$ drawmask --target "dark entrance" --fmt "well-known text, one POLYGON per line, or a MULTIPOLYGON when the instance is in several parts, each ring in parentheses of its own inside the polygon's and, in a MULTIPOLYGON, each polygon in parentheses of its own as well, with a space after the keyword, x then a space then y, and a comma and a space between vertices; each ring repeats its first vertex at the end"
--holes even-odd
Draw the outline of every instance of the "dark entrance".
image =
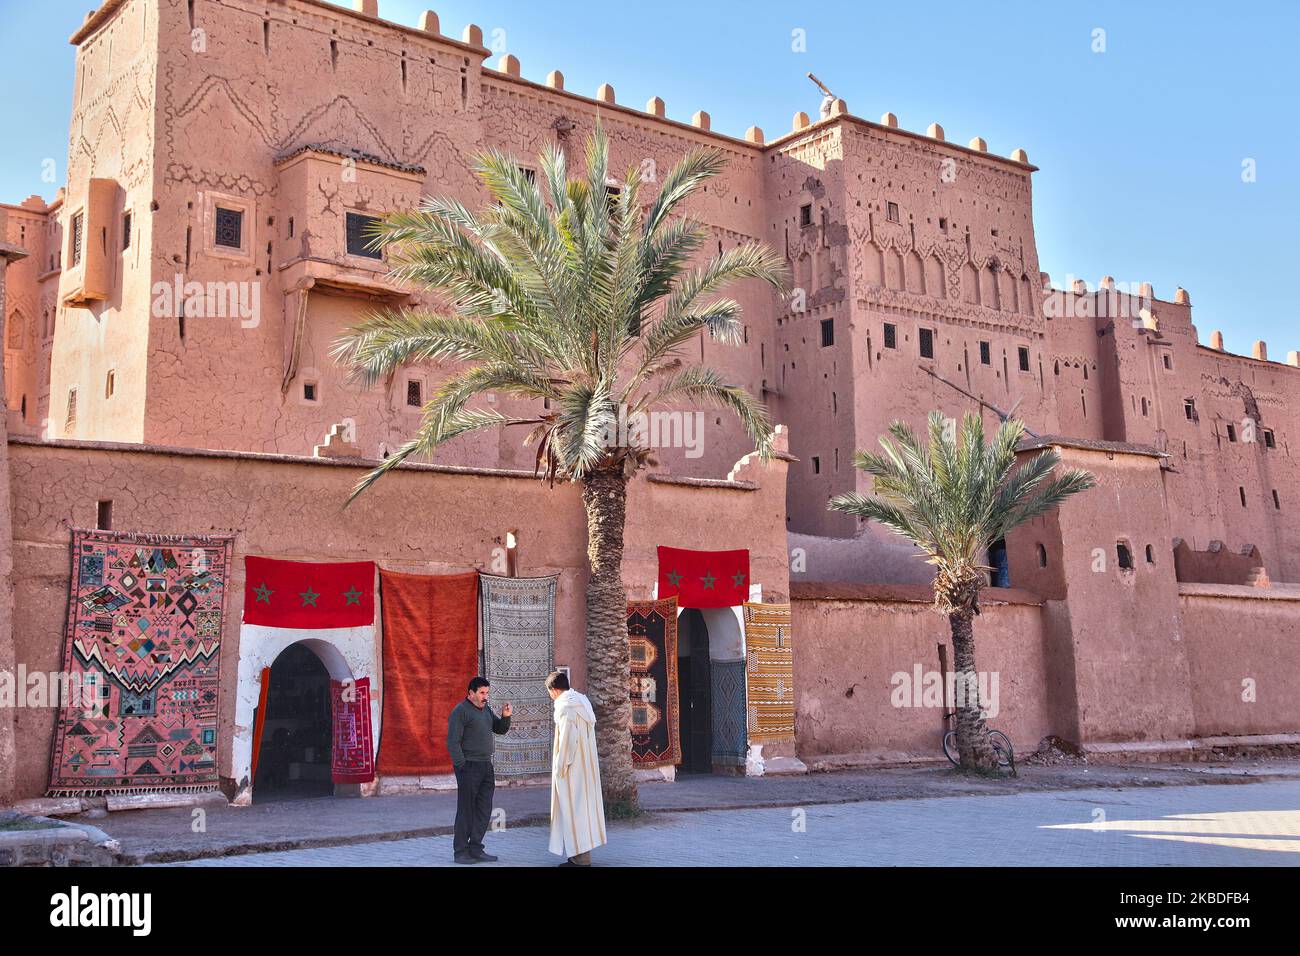
POLYGON ((990 586, 1000 588, 1007 588, 1011 587, 1007 549, 1005 540, 999 539, 988 549, 988 560, 990 568, 990 586))
POLYGON ((703 616, 698 609, 686 609, 679 616, 679 651, 680 737, 683 754, 678 773, 712 773, 711 672, 708 629, 703 616))
POLYGON ((332 721, 329 674, 315 652, 300 644, 293 644, 280 654, 272 666, 256 777, 253 790, 255 802, 333 795, 334 791, 330 773, 332 721))

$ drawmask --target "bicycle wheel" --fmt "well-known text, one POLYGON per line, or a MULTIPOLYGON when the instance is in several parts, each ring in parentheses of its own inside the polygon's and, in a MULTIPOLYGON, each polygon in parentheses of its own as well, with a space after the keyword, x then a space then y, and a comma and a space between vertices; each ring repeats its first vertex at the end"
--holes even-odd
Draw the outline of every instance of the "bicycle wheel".
POLYGON ((994 730, 989 733, 990 743, 997 757, 999 765, 1010 768, 1014 768, 1014 751, 1010 740, 1003 732, 994 730))
POLYGON ((950 730, 944 734, 942 744, 945 755, 954 766, 960 765, 960 757, 957 745, 957 737, 955 731, 950 730))

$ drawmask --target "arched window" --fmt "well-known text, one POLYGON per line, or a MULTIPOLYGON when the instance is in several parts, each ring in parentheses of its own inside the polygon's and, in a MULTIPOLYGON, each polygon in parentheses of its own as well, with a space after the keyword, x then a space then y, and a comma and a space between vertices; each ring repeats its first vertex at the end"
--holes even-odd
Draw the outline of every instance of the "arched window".
POLYGON ((1046 568, 1048 563, 1048 557, 1046 549, 1042 543, 1038 543, 1036 546, 1039 564, 1041 568, 1046 568))

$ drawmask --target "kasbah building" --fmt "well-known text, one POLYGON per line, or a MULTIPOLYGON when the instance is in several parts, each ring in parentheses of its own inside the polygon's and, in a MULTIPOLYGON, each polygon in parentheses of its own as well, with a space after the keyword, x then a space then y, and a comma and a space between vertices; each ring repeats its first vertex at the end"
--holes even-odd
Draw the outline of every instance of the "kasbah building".
MULTIPOLYGON (((938 124, 921 133, 856 117, 841 99, 774 138, 753 127, 741 139, 711 129, 707 112, 677 123, 657 97, 638 109, 602 85, 593 97, 566 89, 560 71, 533 82, 512 55, 492 59, 477 25, 452 38, 430 11, 414 26, 381 20, 375 0, 347 8, 314 0, 107 0, 70 39, 78 52, 65 190, 0 208, 7 432, 0 516, 0 670, 58 671, 67 610, 71 527, 237 535, 222 651, 218 765, 226 797, 247 803, 250 686, 238 678, 244 554, 322 561, 373 559, 386 568, 436 574, 486 567, 506 545, 521 574, 560 573, 555 657, 583 687, 584 520, 578 488, 540 484, 518 431, 483 432, 445 447, 434 463, 400 469, 344 511, 345 495, 364 471, 407 437, 444 369, 415 367, 368 391, 349 385, 329 354, 337 334, 374 307, 421 303, 421 295, 393 286, 356 237, 362 218, 414 206, 427 194, 482 200, 468 167, 477 150, 497 146, 530 163, 548 141, 575 157, 598 117, 612 139, 612 168, 666 168, 698 144, 722 149, 730 164, 691 210, 711 227, 721 250, 757 238, 786 253, 795 294, 741 286, 747 341, 735 347, 700 339, 700 357, 761 397, 783 427, 778 457, 759 463, 736 425, 707 411, 701 453, 669 448, 630 488, 625 576, 632 599, 653 596, 657 544, 703 549, 750 548, 755 595, 793 605, 797 739, 750 752, 749 772, 865 766, 935 757, 942 724, 936 709, 891 706, 891 674, 941 668, 948 624, 931 610, 926 565, 889 535, 826 509, 830 495, 867 486, 851 462, 898 418, 919 425, 930 410, 982 412, 988 430, 1012 409, 1035 434, 1025 453, 1047 446, 1099 477, 1099 487, 1011 535, 976 630, 979 669, 1001 676, 999 726, 1024 750, 1053 733, 1105 759, 1192 758, 1227 748, 1278 748, 1300 742, 1300 584, 1300 527, 1300 476, 1291 449, 1300 434, 1300 357, 1271 358, 1263 341, 1237 355, 1193 326, 1190 293, 1110 280, 1055 289, 1037 261, 1028 155, 948 142, 938 124), (164 301, 177 283, 235 283, 241 294, 224 316, 193 315, 164 301)), ((0 804, 41 798, 47 784, 54 709, 11 707, 0 713, 0 804)), ((744 655, 736 617, 724 609, 694 618, 716 660, 744 655)), ((345 661, 353 676, 383 677, 377 654, 345 661)), ((382 778, 365 792, 400 792, 436 781, 382 778)))

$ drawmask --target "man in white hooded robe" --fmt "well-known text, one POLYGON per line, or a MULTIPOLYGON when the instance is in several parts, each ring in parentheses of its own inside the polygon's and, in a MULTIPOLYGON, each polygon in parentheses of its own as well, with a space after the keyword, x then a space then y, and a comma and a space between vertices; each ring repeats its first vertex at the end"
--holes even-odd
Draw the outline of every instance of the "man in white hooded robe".
POLYGON ((590 850, 607 842, 595 732, 595 714, 587 697, 570 688, 567 674, 556 672, 547 677, 546 686, 554 705, 554 720, 550 852, 568 858, 560 866, 590 866, 590 850))

